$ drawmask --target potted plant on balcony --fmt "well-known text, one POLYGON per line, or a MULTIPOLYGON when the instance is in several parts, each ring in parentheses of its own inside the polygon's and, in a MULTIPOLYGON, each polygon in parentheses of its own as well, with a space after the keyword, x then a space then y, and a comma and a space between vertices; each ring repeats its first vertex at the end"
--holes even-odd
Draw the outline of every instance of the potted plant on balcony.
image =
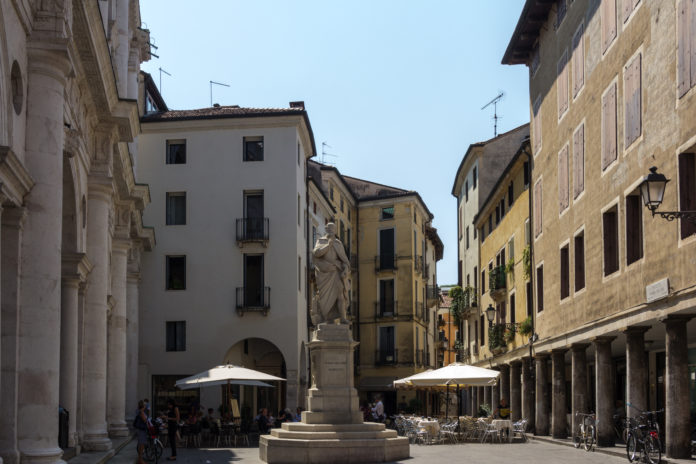
POLYGON ((519 334, 523 336, 530 336, 533 332, 533 324, 531 316, 528 316, 528 317, 519 323, 518 330, 519 334))
POLYGON ((523 250, 522 258, 523 268, 523 273, 525 280, 529 280, 531 276, 531 249, 529 244, 523 250))
POLYGON ((490 326, 488 333, 489 337, 489 348, 492 353, 496 355, 501 353, 505 351, 507 347, 504 337, 505 325, 503 324, 496 324, 490 326))
POLYGON ((515 324, 510 324, 505 328, 504 332, 503 337, 506 343, 511 343, 514 341, 516 332, 517 332, 517 329, 515 324))
POLYGON ((514 267, 515 263, 514 262, 514 258, 510 258, 505 265, 504 269, 506 274, 509 275, 511 280, 514 281, 514 267))
POLYGON ((451 300, 450 313, 456 326, 460 325, 461 321, 464 317, 464 313, 466 308, 465 303, 464 290, 459 286, 455 286, 450 289, 449 294, 451 300))

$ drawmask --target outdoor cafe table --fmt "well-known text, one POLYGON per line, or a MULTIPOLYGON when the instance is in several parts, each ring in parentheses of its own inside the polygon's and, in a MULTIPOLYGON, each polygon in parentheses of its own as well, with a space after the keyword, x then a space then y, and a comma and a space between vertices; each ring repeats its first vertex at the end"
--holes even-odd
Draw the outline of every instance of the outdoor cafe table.
POLYGON ((508 442, 512 443, 512 435, 513 437, 512 428, 512 421, 504 419, 497 419, 492 421, 492 424, 501 435, 503 430, 507 430, 507 434, 508 442))
POLYGON ((437 436, 440 428, 438 421, 434 420, 431 421, 427 420, 422 420, 418 422, 418 427, 423 429, 427 432, 429 439, 437 436))

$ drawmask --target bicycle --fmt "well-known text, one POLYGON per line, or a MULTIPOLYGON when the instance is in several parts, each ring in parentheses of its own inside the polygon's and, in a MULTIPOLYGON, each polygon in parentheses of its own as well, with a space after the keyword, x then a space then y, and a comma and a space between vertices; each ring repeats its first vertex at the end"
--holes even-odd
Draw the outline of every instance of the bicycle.
POLYGON ((596 441, 596 416, 593 412, 588 414, 577 412, 575 417, 582 417, 582 421, 579 425, 579 428, 573 438, 573 443, 575 448, 579 448, 581 443, 586 451, 594 450, 594 446, 596 441))
POLYGON ((657 411, 642 411, 638 421, 633 425, 629 431, 626 444, 626 451, 629 462, 637 461, 640 453, 640 460, 652 464, 658 464, 661 459, 661 449, 662 447, 659 436, 659 426, 656 420, 657 414, 665 410, 657 411))
POLYGON ((148 442, 144 446, 143 457, 148 461, 152 461, 156 464, 163 453, 163 445, 159 438, 159 430, 160 424, 158 423, 153 424, 148 421, 148 442))

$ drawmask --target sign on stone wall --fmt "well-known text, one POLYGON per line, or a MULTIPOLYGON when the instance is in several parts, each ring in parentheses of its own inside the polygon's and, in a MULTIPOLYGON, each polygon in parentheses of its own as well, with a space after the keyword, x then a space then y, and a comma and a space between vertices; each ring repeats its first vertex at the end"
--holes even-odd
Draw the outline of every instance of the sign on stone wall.
POLYGON ((659 281, 653 283, 646 286, 646 302, 649 303, 656 301, 663 298, 667 297, 669 293, 669 282, 668 277, 659 281))

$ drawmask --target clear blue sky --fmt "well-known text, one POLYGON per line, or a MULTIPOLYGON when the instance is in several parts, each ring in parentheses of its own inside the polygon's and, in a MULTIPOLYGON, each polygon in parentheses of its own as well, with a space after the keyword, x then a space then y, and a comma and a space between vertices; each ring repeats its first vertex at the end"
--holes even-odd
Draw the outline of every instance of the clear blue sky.
POLYGON ((499 108, 499 133, 529 121, 527 67, 499 64, 522 9, 523 0, 383 0, 377 1, 287 0, 141 0, 141 19, 150 30, 159 58, 142 65, 158 84, 160 66, 173 76, 162 76, 162 93, 170 109, 201 108, 210 105, 209 80, 231 85, 212 89, 215 103, 256 107, 287 107, 289 101, 305 100, 319 153, 323 141, 328 143, 335 158, 326 158, 344 174, 419 192, 435 217, 433 222, 445 245, 444 259, 438 263, 438 284, 457 283, 456 200, 450 194, 457 167, 470 144, 493 137, 492 108, 482 111, 481 107, 503 90, 506 94, 499 108))

